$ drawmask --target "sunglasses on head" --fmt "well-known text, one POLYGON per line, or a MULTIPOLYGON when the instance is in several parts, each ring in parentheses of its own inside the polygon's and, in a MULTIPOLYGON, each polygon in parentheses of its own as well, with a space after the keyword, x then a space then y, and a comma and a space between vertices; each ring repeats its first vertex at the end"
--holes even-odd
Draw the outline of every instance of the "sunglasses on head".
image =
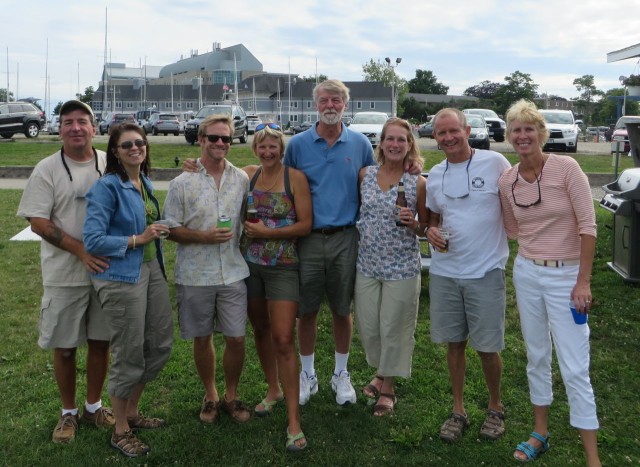
POLYGON ((116 146, 118 147, 127 150, 131 149, 134 145, 138 148, 142 148, 142 147, 146 146, 147 142, 142 139, 137 139, 134 141, 126 141, 116 146))
POLYGON ((218 142, 218 140, 222 140, 222 142, 226 144, 231 143, 232 138, 229 136, 224 136, 212 134, 207 134, 206 137, 207 138, 209 142, 214 143, 218 142))
POLYGON ((260 131, 268 127, 269 128, 277 131, 281 131, 281 127, 278 125, 274 123, 261 123, 256 126, 255 129, 256 132, 260 131))

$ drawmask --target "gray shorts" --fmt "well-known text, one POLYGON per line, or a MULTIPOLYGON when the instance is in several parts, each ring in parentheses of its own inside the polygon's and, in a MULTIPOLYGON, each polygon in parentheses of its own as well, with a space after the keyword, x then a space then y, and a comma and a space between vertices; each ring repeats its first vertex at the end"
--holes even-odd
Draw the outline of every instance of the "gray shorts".
POLYGON ((108 324, 95 291, 92 285, 67 287, 45 286, 41 304, 38 345, 44 349, 67 348, 75 348, 83 344, 88 340, 109 341, 110 336, 108 324))
POLYGON ((432 341, 438 343, 461 342, 469 339, 471 347, 477 351, 486 352, 500 352, 504 347, 505 318, 506 298, 506 284, 504 270, 498 268, 486 273, 483 278, 473 279, 458 279, 430 274, 430 325, 432 341))
POLYGON ((306 237, 300 238, 298 242, 298 253, 300 261, 300 290, 299 315, 317 312, 326 293, 331 310, 341 316, 348 316, 351 312, 351 306, 353 295, 356 269, 357 247, 359 236, 358 230, 354 227, 328 236, 321 233, 312 233, 306 237))
POLYGON ((247 318, 247 294, 244 279, 228 285, 210 286, 191 286, 176 284, 176 294, 181 337, 185 339, 189 339, 211 335, 214 331, 219 332, 228 337, 244 337, 247 318))
POLYGON ((297 268, 277 266, 270 266, 260 265, 248 262, 250 276, 245 281, 247 288, 247 295, 248 299, 262 298, 268 300, 281 300, 298 302, 299 298, 299 273, 297 268))

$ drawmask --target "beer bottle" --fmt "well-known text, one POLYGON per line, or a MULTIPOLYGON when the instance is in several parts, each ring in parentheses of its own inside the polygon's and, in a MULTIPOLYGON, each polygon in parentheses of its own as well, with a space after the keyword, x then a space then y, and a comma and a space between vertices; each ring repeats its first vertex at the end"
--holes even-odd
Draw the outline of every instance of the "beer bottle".
POLYGON ((399 215, 401 207, 407 207, 407 203, 403 181, 399 181, 396 202, 396 226, 402 227, 406 226, 400 220, 399 215))
POLYGON ((252 191, 249 191, 248 195, 247 206, 246 217, 247 221, 253 223, 257 223, 258 221, 258 217, 257 210, 255 207, 253 195, 252 191))

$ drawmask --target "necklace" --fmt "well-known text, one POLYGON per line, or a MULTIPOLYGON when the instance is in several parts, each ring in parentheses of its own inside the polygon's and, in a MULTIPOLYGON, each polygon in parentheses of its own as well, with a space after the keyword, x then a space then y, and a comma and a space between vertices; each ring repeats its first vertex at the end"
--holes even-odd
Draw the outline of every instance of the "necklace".
POLYGON ((280 175, 284 167, 282 165, 275 177, 275 181, 267 188, 267 184, 265 180, 264 174, 264 170, 261 170, 261 178, 263 187, 263 191, 268 192, 269 192, 279 183, 280 179, 280 175))

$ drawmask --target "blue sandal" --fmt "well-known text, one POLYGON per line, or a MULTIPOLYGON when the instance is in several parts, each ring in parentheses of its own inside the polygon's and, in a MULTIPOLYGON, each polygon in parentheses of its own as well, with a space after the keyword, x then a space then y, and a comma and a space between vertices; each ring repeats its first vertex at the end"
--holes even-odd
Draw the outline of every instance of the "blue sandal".
POLYGON ((518 457, 514 454, 514 458, 520 462, 527 463, 535 460, 541 455, 550 449, 549 441, 550 433, 548 433, 546 438, 534 431, 529 435, 542 443, 542 446, 539 448, 533 447, 530 443, 526 442, 522 442, 517 445, 516 450, 521 452, 525 454, 526 458, 522 459, 518 457))

